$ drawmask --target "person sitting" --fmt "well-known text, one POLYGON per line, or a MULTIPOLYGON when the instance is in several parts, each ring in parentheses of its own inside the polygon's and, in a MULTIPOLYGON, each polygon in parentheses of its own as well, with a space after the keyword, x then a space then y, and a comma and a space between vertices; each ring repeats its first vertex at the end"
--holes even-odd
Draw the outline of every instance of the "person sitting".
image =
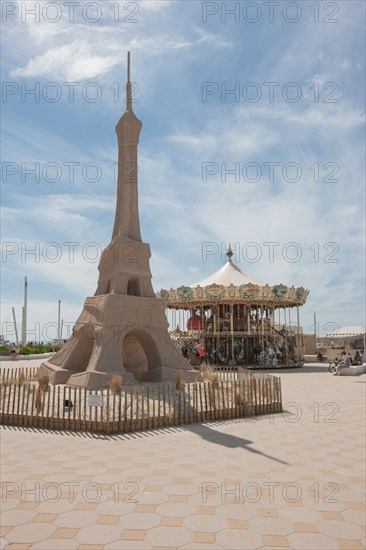
POLYGON ((351 363, 351 359, 349 355, 345 352, 347 351, 342 351, 338 359, 338 363, 336 367, 336 371, 333 375, 341 375, 341 371, 342 369, 350 367, 351 363))
POLYGON ((355 366, 362 365, 361 355, 360 355, 359 351, 356 351, 352 364, 352 366, 355 366))

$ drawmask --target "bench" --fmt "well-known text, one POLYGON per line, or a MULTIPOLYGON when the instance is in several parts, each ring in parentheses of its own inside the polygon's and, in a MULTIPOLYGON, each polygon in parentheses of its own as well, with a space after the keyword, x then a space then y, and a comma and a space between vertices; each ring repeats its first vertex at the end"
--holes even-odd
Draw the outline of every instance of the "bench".
POLYGON ((360 374, 366 373, 366 363, 362 364, 364 365, 352 366, 345 368, 341 368, 340 371, 340 375, 345 376, 352 376, 360 374))

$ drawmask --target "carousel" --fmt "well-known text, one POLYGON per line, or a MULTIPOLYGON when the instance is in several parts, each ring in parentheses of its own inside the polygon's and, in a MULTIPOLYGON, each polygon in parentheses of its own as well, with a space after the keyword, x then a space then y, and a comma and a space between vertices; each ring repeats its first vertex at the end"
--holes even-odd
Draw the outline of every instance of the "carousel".
POLYGON ((303 339, 300 323, 299 309, 306 301, 309 291, 303 288, 288 287, 282 284, 270 286, 242 271, 232 260, 233 253, 229 245, 227 260, 224 266, 207 278, 191 285, 168 290, 163 289, 157 294, 166 301, 168 321, 174 329, 171 333, 171 337, 184 356, 195 366, 204 360, 214 365, 230 366, 239 365, 266 368, 302 365, 303 339), (203 360, 202 347, 205 354, 203 360))

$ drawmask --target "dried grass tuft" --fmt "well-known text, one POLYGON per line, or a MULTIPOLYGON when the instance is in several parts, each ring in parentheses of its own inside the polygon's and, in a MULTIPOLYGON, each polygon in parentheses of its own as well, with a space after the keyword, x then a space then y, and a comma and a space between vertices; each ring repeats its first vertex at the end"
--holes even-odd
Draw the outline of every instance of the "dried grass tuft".
POLYGON ((235 395, 235 405, 237 406, 241 406, 245 404, 245 397, 241 391, 239 390, 238 390, 235 395))
POLYGON ((50 382, 49 376, 47 375, 42 375, 38 377, 37 376, 37 380, 39 385, 39 389, 43 391, 48 391, 50 382))
POLYGON ((42 411, 43 409, 43 403, 44 391, 41 386, 40 386, 36 388, 36 393, 34 403, 34 407, 38 413, 42 411))
POLYGON ((216 371, 215 371, 214 367, 204 365, 200 370, 202 379, 210 383, 210 384, 213 388, 217 388, 219 384, 220 378, 220 374, 216 371))
POLYGON ((178 371, 175 378, 175 388, 176 390, 180 390, 183 389, 187 379, 187 377, 185 376, 183 371, 178 371))
POLYGON ((26 378, 25 374, 23 370, 21 370, 18 375, 16 383, 18 386, 22 386, 24 383, 26 379, 26 378))
POLYGON ((164 426, 171 426, 174 418, 175 412, 175 406, 173 405, 171 405, 170 409, 166 414, 164 418, 164 426))
POLYGON ((115 376, 114 374, 109 382, 109 387, 112 392, 116 394, 121 394, 123 381, 123 377, 121 375, 115 374, 115 376))
POLYGON ((216 401, 215 390, 215 386, 210 382, 208 385, 208 398, 210 405, 216 408, 216 401))

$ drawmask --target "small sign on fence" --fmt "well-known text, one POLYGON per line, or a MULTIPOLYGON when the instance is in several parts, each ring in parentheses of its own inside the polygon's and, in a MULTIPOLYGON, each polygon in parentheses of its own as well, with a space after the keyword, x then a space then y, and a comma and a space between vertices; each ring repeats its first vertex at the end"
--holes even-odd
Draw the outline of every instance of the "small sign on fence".
POLYGON ((103 396, 98 394, 92 394, 88 396, 87 397, 87 405, 90 406, 102 407, 103 401, 103 396))

